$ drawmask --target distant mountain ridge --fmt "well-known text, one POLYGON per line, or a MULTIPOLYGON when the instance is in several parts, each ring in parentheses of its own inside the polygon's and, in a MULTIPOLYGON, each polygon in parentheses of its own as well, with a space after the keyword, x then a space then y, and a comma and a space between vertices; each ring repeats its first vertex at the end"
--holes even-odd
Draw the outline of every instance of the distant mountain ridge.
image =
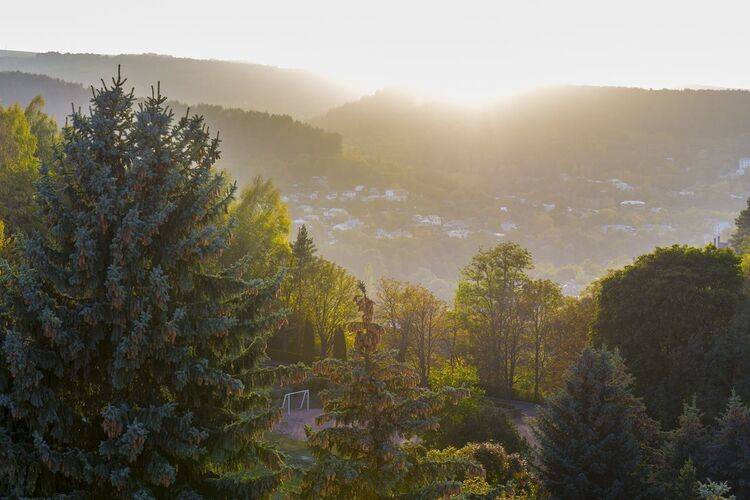
MULTIPOLYGON (((329 133, 305 123, 297 121, 287 115, 271 114, 263 112, 228 108, 215 105, 200 104, 190 107, 192 113, 203 115, 211 130, 220 131, 223 151, 221 165, 227 168, 241 184, 246 182, 255 174, 269 171, 277 162, 285 163, 301 157, 323 158, 338 155, 341 148, 341 136, 334 133, 329 133)), ((16 102, 24 106, 37 95, 45 97, 45 110, 62 125, 74 106, 86 110, 92 93, 81 85, 46 76, 17 72, 0 72, 0 105, 7 106, 16 102)), ((188 106, 178 101, 169 101, 176 115, 184 114, 188 106)), ((166 94, 171 96, 169 88, 161 85, 166 94)))
POLYGON ((204 103, 278 114, 287 114, 298 119, 321 114, 358 96, 351 89, 308 71, 295 69, 287 69, 250 63, 182 58, 153 54, 98 55, 94 54, 34 53, 15 51, 0 51, 0 71, 18 71, 45 75, 86 86, 99 84, 101 76, 113 74, 119 64, 139 95, 146 95, 151 85, 158 80, 171 91, 170 96, 179 101, 190 103, 204 103))
POLYGON ((637 88, 569 86, 539 89, 500 104, 473 111, 434 102, 417 100, 401 93, 383 91, 331 110, 309 122, 326 130, 342 134, 346 143, 373 154, 383 155, 393 160, 432 169, 460 170, 462 174, 521 171, 528 175, 557 175, 561 172, 618 177, 631 176, 633 181, 662 164, 665 157, 686 163, 713 163, 712 169, 730 169, 739 157, 750 156, 750 91, 744 90, 651 90, 637 88))

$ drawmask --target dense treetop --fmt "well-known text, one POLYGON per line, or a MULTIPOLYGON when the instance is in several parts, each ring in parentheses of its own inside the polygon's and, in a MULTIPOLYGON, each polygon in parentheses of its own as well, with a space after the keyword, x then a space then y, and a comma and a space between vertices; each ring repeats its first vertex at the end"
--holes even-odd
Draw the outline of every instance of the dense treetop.
POLYGON ((619 350, 635 378, 636 392, 663 423, 671 425, 680 413, 683 402, 695 395, 715 412, 720 408, 737 380, 732 380, 732 359, 722 355, 721 349, 731 336, 730 326, 743 298, 743 281, 738 258, 732 251, 711 246, 702 249, 680 246, 657 249, 652 253, 639 257, 633 264, 614 272, 602 280, 593 332, 595 342, 619 350))
POLYGON ((42 167, 38 195, 45 232, 30 239, 18 261, 0 261, 0 330, 3 334, 0 355, 0 494, 15 496, 48 496, 86 492, 93 495, 147 498, 178 494, 187 499, 200 496, 256 497, 274 490, 285 474, 279 454, 259 440, 262 433, 281 417, 278 409, 271 407, 262 385, 296 369, 263 369, 265 342, 282 317, 265 309, 279 287, 278 279, 259 279, 246 275, 243 261, 225 269, 217 265, 217 258, 226 247, 231 228, 224 214, 232 200, 234 187, 212 167, 219 156, 218 139, 211 137, 201 117, 189 115, 176 119, 158 90, 134 111, 134 99, 119 76, 93 93, 90 114, 75 113, 64 131, 62 146, 53 164, 42 167))

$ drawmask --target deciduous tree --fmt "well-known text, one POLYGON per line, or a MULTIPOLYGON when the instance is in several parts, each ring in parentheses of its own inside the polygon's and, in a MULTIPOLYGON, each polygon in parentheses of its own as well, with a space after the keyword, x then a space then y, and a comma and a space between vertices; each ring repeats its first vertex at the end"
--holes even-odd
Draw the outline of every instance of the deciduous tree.
POLYGON ((248 270, 252 276, 269 277, 278 272, 281 267, 288 267, 291 256, 291 248, 288 240, 291 224, 287 207, 282 201, 278 189, 268 180, 264 180, 260 177, 255 177, 250 185, 243 189, 238 201, 231 206, 230 213, 236 220, 236 226, 233 230, 229 248, 222 254, 222 262, 229 264, 236 262, 242 258, 247 258, 248 270))
POLYGON ((666 426, 672 426, 680 413, 684 402, 697 395, 709 415, 716 415, 731 392, 733 381, 724 375, 731 373, 731 368, 716 353, 716 348, 730 332, 730 326, 743 298, 743 280, 739 259, 733 251, 709 246, 702 248, 672 246, 641 256, 632 264, 612 273, 601 281, 597 312, 593 327, 593 339, 597 344, 619 349, 634 377, 636 394, 642 396, 650 412, 666 426))
POLYGON ((523 290, 523 298, 522 309, 531 347, 531 357, 532 375, 534 390, 534 401, 541 401, 541 389, 543 381, 546 376, 548 361, 554 354, 555 347, 553 329, 555 325, 554 319, 563 301, 562 291, 558 285, 548 280, 533 280, 526 283, 523 290))
POLYGON ((316 258, 313 271, 312 283, 308 291, 309 297, 305 313, 311 322, 316 336, 320 345, 320 354, 322 358, 329 356, 331 352, 333 335, 338 328, 343 328, 356 319, 356 305, 353 300, 356 294, 357 282, 345 269, 334 263, 321 258, 316 258))
POLYGON ((462 271, 456 296, 456 312, 471 338, 474 359, 477 363, 482 377, 486 384, 502 389, 506 396, 512 397, 521 353, 522 328, 520 307, 523 287, 528 280, 526 273, 532 266, 531 254, 519 245, 510 242, 501 244, 489 250, 481 250, 462 271))
POLYGON ((36 155, 37 151, 37 139, 34 135, 22 108, 15 104, 7 108, 0 107, 0 217, 8 226, 7 231, 12 233, 18 230, 29 232, 36 226, 36 212, 34 183, 37 179, 39 172, 39 161, 36 155))

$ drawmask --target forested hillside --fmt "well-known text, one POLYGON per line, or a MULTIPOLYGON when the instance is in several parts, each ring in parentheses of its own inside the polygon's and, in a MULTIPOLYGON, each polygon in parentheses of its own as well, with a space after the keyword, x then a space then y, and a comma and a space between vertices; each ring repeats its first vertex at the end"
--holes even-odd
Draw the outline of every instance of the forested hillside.
MULTIPOLYGON (((338 134, 325 132, 319 129, 293 119, 287 115, 276 115, 263 112, 224 108, 216 105, 199 104, 191 107, 192 111, 205 117, 207 125, 213 130, 221 131, 221 138, 224 144, 222 164, 242 185, 259 173, 276 176, 283 175, 283 165, 299 157, 326 157, 339 155, 342 140, 338 134)), ((45 76, 18 72, 0 72, 0 104, 20 103, 24 105, 38 95, 44 96, 47 111, 62 125, 73 107, 87 109, 92 92, 80 85, 45 76)), ((177 116, 185 114, 188 106, 182 102, 170 101, 170 105, 177 116)))
POLYGON ((102 74, 111 74, 120 64, 128 72, 130 85, 135 86, 137 96, 147 95, 149 87, 155 78, 173 90, 171 97, 176 100, 192 104, 205 103, 273 113, 287 114, 297 117, 307 117, 322 113, 355 97, 351 90, 310 72, 249 63, 181 58, 152 54, 125 54, 113 56, 92 54, 35 53, 8 51, 0 51, 0 71, 19 71, 42 74, 85 85, 98 85, 102 74))
POLYGON ((380 92, 332 110, 311 122, 327 129, 344 134, 348 142, 368 151, 389 155, 395 159, 429 168, 461 172, 508 174, 518 171, 528 176, 558 175, 563 172, 573 175, 617 176, 628 182, 636 183, 658 175, 670 166, 687 171, 686 184, 700 179, 706 170, 725 173, 736 164, 736 157, 750 154, 750 92, 729 90, 656 90, 604 87, 553 87, 527 93, 488 107, 469 109, 418 99, 398 92, 380 92))

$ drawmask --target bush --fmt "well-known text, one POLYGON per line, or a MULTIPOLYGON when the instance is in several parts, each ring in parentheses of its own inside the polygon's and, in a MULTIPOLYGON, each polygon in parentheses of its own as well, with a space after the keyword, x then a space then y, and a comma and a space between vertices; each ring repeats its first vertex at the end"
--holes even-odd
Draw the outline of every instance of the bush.
POLYGON ((461 488, 462 496, 472 498, 478 497, 485 498, 522 498, 533 497, 539 488, 537 481, 531 472, 528 462, 518 453, 509 453, 502 445, 493 442, 471 443, 461 448, 449 447, 439 450, 428 450, 425 455, 437 463, 449 464, 454 461, 468 461, 475 464, 476 468, 471 468, 466 472, 455 476, 456 480, 461 482, 461 488))
POLYGON ((481 396, 475 396, 459 403, 456 407, 442 411, 439 417, 439 428, 426 434, 424 441, 426 445, 436 448, 451 446, 460 447, 472 442, 478 442, 493 441, 501 444, 508 450, 515 452, 525 451, 527 447, 525 440, 519 435, 513 423, 504 410, 498 408, 489 400, 481 396))
POLYGON ((495 406, 490 400, 484 397, 484 392, 479 386, 479 379, 476 368, 460 359, 451 365, 447 364, 431 374, 431 386, 435 391, 447 386, 469 390, 470 396, 452 408, 443 410, 439 415, 439 428, 427 433, 424 438, 425 445, 435 448, 444 448, 450 446, 460 447, 470 443, 493 441, 501 444, 508 450, 515 452, 525 450, 527 445, 518 433, 504 410, 495 406))

